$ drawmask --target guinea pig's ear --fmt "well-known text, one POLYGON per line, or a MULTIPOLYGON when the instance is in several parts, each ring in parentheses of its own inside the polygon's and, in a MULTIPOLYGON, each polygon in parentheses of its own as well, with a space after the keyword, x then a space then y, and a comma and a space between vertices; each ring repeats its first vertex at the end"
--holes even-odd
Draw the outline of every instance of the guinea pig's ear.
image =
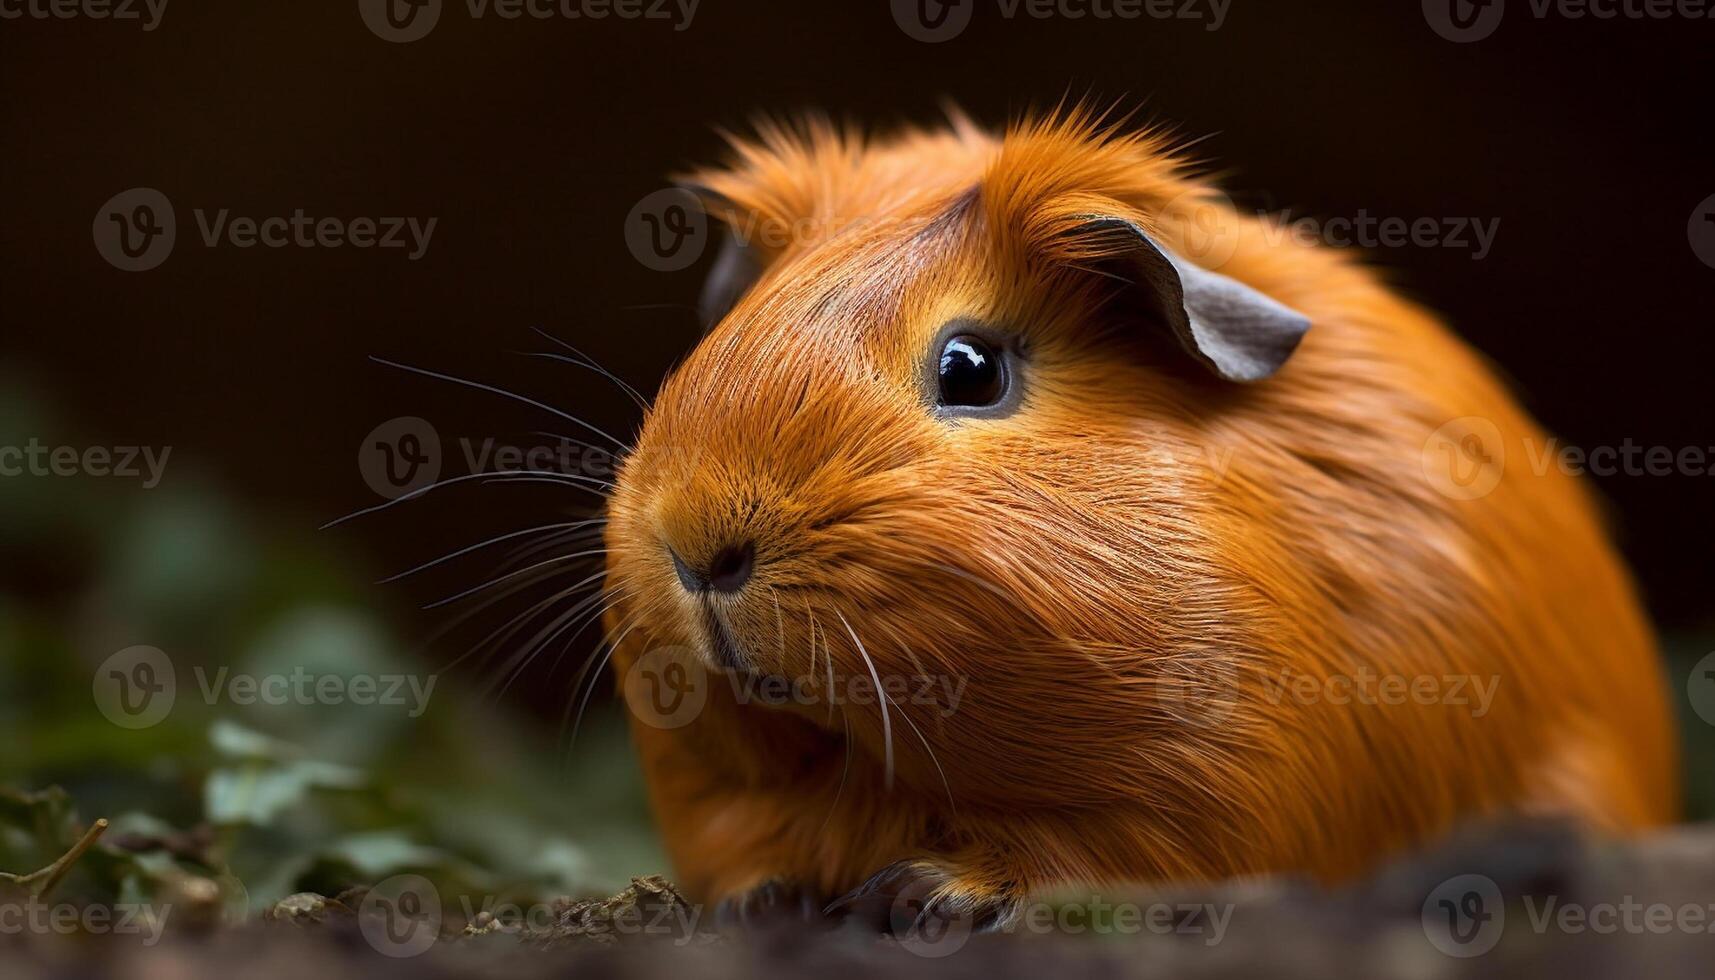
POLYGON ((699 296, 698 313, 705 331, 711 329, 731 311, 746 292, 759 280, 764 269, 764 261, 757 248, 736 234, 728 220, 737 208, 728 198, 713 190, 699 185, 682 183, 680 187, 698 198, 711 221, 711 236, 719 239, 720 244, 713 264, 699 296))
POLYGON ((725 225, 718 233, 722 239, 718 254, 700 293, 698 310, 705 331, 711 329, 735 307, 740 299, 759 279, 764 267, 755 248, 744 241, 725 225))
POLYGON ((1310 319, 1250 286, 1182 259, 1154 241, 1134 222, 1118 217, 1092 216, 1079 232, 1095 237, 1123 236, 1125 243, 1116 251, 1107 248, 1109 262, 1132 287, 1144 307, 1158 313, 1187 352, 1221 378, 1236 382, 1252 382, 1271 376, 1291 355, 1310 326, 1310 319))

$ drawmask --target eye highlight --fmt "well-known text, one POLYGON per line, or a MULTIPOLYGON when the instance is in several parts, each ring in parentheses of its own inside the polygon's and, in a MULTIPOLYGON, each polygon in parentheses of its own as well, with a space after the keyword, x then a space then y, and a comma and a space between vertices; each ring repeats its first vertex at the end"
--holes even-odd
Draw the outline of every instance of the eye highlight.
POLYGON ((958 334, 946 340, 938 358, 938 401, 941 406, 978 408, 996 406, 1005 397, 1008 385, 1007 372, 1002 353, 982 338, 972 334, 958 334))

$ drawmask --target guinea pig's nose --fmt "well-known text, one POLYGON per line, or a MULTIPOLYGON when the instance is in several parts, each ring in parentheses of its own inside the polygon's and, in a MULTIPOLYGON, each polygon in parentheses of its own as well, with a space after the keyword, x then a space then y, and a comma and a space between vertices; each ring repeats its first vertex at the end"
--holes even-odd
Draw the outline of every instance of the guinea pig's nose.
POLYGON ((748 541, 741 544, 727 546, 718 551, 705 570, 694 568, 688 564, 673 549, 669 550, 678 578, 686 591, 701 592, 710 589, 724 593, 737 592, 750 578, 754 562, 754 545, 748 541))

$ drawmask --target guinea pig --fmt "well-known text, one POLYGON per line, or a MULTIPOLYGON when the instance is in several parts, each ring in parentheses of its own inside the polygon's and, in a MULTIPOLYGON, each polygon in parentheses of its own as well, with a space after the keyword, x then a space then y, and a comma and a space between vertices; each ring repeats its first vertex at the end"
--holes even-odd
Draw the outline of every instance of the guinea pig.
POLYGON ((1651 631, 1588 487, 1558 468, 1529 465, 1544 436, 1478 355, 1346 253, 1283 234, 1194 177, 1168 138, 1066 109, 987 133, 959 116, 944 128, 869 136, 812 120, 734 140, 734 159, 685 182, 730 237, 704 294, 709 330, 658 391, 608 502, 605 624, 661 834, 686 893, 749 917, 917 889, 923 912, 1003 925, 1031 895, 1064 888, 1289 872, 1335 883, 1473 818, 1538 813, 1618 834, 1673 820, 1678 804, 1670 713, 1651 631), (669 719, 637 698, 666 679, 696 707, 669 719))

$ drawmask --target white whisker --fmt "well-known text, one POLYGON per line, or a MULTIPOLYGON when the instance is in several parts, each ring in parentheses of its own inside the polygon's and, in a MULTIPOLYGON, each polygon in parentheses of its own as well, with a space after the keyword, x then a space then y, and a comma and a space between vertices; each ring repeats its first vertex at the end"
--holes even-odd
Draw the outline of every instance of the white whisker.
POLYGON ((847 630, 866 665, 878 692, 882 694, 881 706, 884 740, 884 759, 885 787, 891 791, 893 785, 894 765, 894 756, 891 735, 892 728, 888 706, 889 701, 882 687, 879 675, 874 664, 854 630, 841 612, 835 608, 835 613, 847 630))

